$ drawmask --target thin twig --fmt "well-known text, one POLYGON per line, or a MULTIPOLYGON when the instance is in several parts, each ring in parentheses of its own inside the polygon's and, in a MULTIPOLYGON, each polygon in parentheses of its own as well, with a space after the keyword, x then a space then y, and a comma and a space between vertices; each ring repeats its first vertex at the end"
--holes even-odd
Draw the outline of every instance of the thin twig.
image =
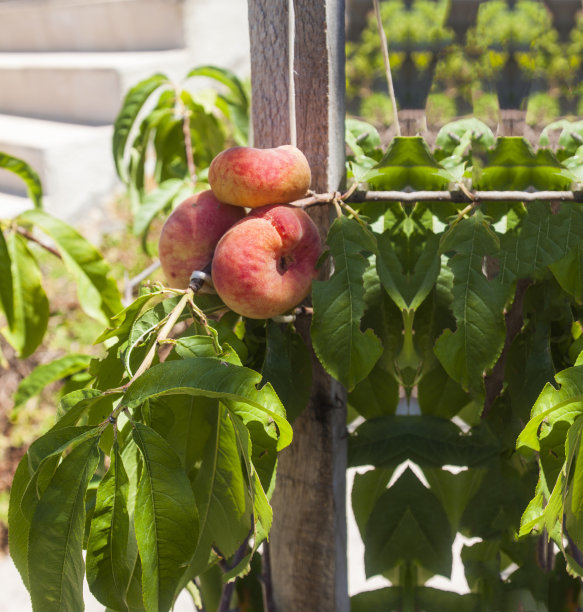
POLYGON ((498 359, 491 372, 484 378, 485 396, 484 408, 482 414, 482 418, 486 417, 494 402, 502 391, 505 375, 505 368, 507 355, 514 340, 521 330, 523 325, 523 307, 525 294, 528 287, 533 283, 532 279, 518 279, 513 302, 505 315, 506 333, 504 347, 498 359))
POLYGON ((381 18, 379 2, 378 0, 373 0, 377 23, 378 30, 381 41, 381 46, 385 68, 386 75, 389 93, 393 110, 396 133, 397 136, 401 136, 401 132, 398 117, 398 113, 396 99, 394 89, 389 57, 388 42, 381 18))
POLYGON ((60 259, 62 259, 62 257, 58 250, 44 243, 28 232, 20 227, 16 227, 15 230, 16 232, 24 237, 28 240, 33 242, 37 244, 50 253, 60 259))
MULTIPOLYGON (((348 196, 348 191, 341 199, 347 203, 360 203, 378 201, 394 201, 406 203, 415 203, 420 201, 437 202, 471 203, 477 201, 501 202, 506 201, 530 202, 539 201, 566 201, 583 203, 583 191, 471 191, 465 188, 465 190, 441 191, 408 191, 356 191, 348 196)), ((339 196, 336 192, 316 194, 291 202, 290 205, 302 208, 333 203, 334 199, 339 196)))
POLYGON ((268 541, 264 541, 262 545, 263 546, 262 561, 262 573, 261 577, 263 597, 263 603, 265 612, 275 612, 276 608, 275 608, 271 570, 270 549, 268 541))
MULTIPOLYGON (((236 567, 243 559, 247 551, 249 538, 248 536, 235 553, 230 563, 227 563, 225 559, 218 562, 223 571, 227 572, 236 567)), ((221 597, 217 612, 228 612, 230 609, 230 603, 235 589, 236 579, 234 579, 224 585, 222 590, 221 597)))
POLYGON ((185 145, 186 158, 190 177, 193 183, 196 184, 196 168, 194 163, 194 159, 190 129, 190 110, 185 109, 183 119, 183 130, 185 145))
POLYGON ((166 322, 161 329, 154 343, 148 352, 148 353, 131 379, 124 387, 125 388, 129 387, 135 380, 149 368, 153 360, 157 350, 160 344, 165 341, 184 309, 191 295, 192 291, 187 291, 171 312, 166 322))
POLYGON ((130 279, 124 279, 124 306, 128 306, 132 302, 133 298, 133 288, 144 280, 153 272, 159 268, 161 264, 159 260, 157 260, 137 275, 130 279))
POLYGON ((179 116, 182 117, 182 125, 185 148, 185 152, 189 175, 194 185, 196 182, 196 168, 194 162, 191 134, 190 133, 190 121, 191 111, 185 105, 181 97, 180 91, 177 86, 175 89, 175 108, 179 116))

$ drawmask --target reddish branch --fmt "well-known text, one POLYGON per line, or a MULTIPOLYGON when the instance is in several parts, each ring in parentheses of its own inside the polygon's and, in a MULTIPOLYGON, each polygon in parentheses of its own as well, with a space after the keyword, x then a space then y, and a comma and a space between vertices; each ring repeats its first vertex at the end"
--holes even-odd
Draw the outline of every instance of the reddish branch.
POLYGON ((34 242, 39 245, 48 252, 60 259, 62 259, 62 257, 58 250, 44 243, 38 239, 30 233, 23 229, 17 226, 16 231, 17 232, 28 240, 34 242))
POLYGON ((498 360, 490 373, 485 378, 485 396, 484 409, 482 415, 482 419, 486 416, 496 399, 502 391, 505 374, 505 366, 508 352, 512 343, 521 330, 523 325, 523 311, 524 297, 527 289, 532 283, 532 279, 518 279, 513 302, 510 308, 505 314, 506 334, 503 350, 498 360))

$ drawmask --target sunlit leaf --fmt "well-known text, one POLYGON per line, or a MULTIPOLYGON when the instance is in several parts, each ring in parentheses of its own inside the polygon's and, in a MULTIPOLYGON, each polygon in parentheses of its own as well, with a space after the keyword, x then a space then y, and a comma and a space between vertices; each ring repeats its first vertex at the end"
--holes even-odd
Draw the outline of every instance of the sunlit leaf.
POLYGON ((156 74, 140 82, 129 90, 125 97, 120 110, 114 124, 113 145, 113 156, 117 172, 120 177, 124 182, 128 182, 127 170, 123 165, 126 147, 132 128, 142 108, 154 91, 161 87, 170 85, 168 77, 162 74, 156 74))
POLYGON ((31 199, 37 209, 42 208, 42 197, 43 195, 41 182, 39 176, 28 163, 21 159, 0 151, 0 167, 13 173, 20 177, 24 181, 26 188, 28 197, 31 199))
POLYGON ((99 461, 98 438, 96 437, 80 444, 64 459, 37 505, 32 521, 29 538, 29 570, 31 598, 34 609, 46 611, 83 610, 83 579, 85 565, 82 554, 83 537, 85 521, 85 491, 99 461))
POLYGON ((22 359, 34 352, 41 343, 47 329, 49 313, 49 306, 47 297, 41 283, 41 273, 37 262, 28 247, 24 238, 13 231, 8 236, 7 245, 11 263, 13 305, 12 309, 13 315, 12 325, 3 331, 4 335, 22 359))
POLYGON ((554 190, 569 189, 575 178, 565 167, 561 165, 549 149, 540 149, 535 153, 529 143, 523 137, 505 137, 497 139, 495 148, 489 155, 486 165, 483 169, 479 182, 474 186, 478 189, 489 190, 554 190))
POLYGON ((91 522, 91 529, 87 547, 86 563, 87 567, 87 580, 91 591, 102 604, 111 608, 122 610, 127 610, 126 595, 130 579, 130 572, 127 563, 127 550, 129 531, 129 521, 127 509, 128 485, 128 478, 121 459, 117 443, 115 443, 108 472, 101 481, 97 490, 96 503, 91 522))
POLYGON ((132 432, 133 439, 140 450, 143 460, 143 468, 137 493, 134 521, 142 568, 144 605, 147 611, 169 610, 175 599, 183 568, 193 553, 198 536, 198 520, 194 496, 187 477, 177 455, 163 438, 151 429, 139 423, 135 423, 132 432))
POLYGON ((583 366, 577 366, 558 372, 555 378, 558 388, 548 383, 544 387, 532 409, 531 418, 519 436, 517 442, 517 449, 528 447, 535 451, 539 451, 546 438, 551 434, 555 424, 565 423, 570 425, 583 411, 583 366))
POLYGON ((363 179, 368 180, 375 189, 394 190, 439 190, 446 189, 452 177, 432 156, 426 143, 421 137, 394 137, 386 153, 379 163, 363 179))
POLYGON ((81 371, 87 368, 91 359, 89 355, 77 354, 75 353, 66 355, 49 363, 38 366, 26 377, 21 380, 14 396, 14 407, 16 408, 24 403, 34 396, 42 391, 45 387, 54 382, 65 378, 81 371))
POLYGON ((199 510, 200 535, 195 556, 191 560, 188 577, 197 575, 206 569, 212 545, 216 547, 225 558, 231 557, 252 530, 252 513, 253 503, 244 473, 238 446, 236 428, 228 412, 224 407, 219 406, 208 411, 211 422, 211 432, 207 441, 201 467, 194 485, 195 493, 199 510))
POLYGON ((88 315, 107 325, 112 317, 122 309, 119 290, 111 274, 110 268, 97 249, 72 227, 66 223, 41 211, 31 210, 24 213, 19 217, 22 221, 29 222, 47 234, 55 243, 56 247, 60 253, 67 268, 74 278, 77 286, 77 295, 81 306, 88 315))
POLYGON ((4 313, 9 329, 14 326, 13 284, 11 259, 3 232, 0 230, 0 277, 2 281, 0 284, 0 313, 4 313))
POLYGON ((129 387, 124 400, 130 409, 148 399, 170 394, 183 394, 222 399, 236 414, 244 410, 262 413, 273 419, 279 429, 278 451, 291 443, 292 432, 290 425, 285 419, 285 412, 278 397, 269 383, 258 390, 257 386, 261 383, 261 375, 252 370, 231 364, 217 359, 201 357, 176 361, 167 361, 152 367, 141 376, 129 387))

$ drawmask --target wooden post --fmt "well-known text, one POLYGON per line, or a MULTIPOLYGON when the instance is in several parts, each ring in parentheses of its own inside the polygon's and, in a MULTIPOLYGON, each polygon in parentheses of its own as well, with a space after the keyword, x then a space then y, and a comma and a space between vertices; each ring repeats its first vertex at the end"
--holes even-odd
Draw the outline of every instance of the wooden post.
MULTIPOLYGON (((346 402, 344 389, 327 375, 313 355, 313 381, 310 403, 294 423, 294 439, 291 446, 281 453, 273 499, 274 519, 269 546, 273 608, 278 612, 348 612, 346 541, 346 402)), ((262 148, 294 143, 307 155, 312 171, 312 190, 331 191, 341 188, 344 170, 344 0, 249 0, 252 94, 253 145, 262 148)), ((324 239, 330 224, 330 211, 325 207, 318 207, 312 214, 324 239)), ((309 322, 305 318, 297 324, 300 332, 309 343, 309 322)))

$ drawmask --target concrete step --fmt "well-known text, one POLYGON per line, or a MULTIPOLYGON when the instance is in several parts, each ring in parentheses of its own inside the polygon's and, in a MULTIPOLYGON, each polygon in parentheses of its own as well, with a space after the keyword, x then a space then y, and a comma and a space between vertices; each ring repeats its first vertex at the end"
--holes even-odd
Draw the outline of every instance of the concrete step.
MULTIPOLYGON (((81 219, 91 207, 101 206, 110 199, 119 183, 115 173, 111 152, 112 126, 86 126, 7 115, 0 115, 0 150, 26 161, 39 174, 46 199, 45 208, 52 213, 71 222, 81 219)), ((26 197, 26 187, 18 176, 4 169, 0 169, 0 192, 22 198, 26 197)), ((13 199, 12 203, 15 207, 19 202, 13 199)))
POLYGON ((184 22, 185 4, 183 0, 6 0, 0 3, 0 51, 130 51, 171 49, 186 47, 184 22))
POLYGON ((0 53, 0 113, 95 125, 111 124, 115 119, 127 90, 141 80, 160 70, 174 79, 181 79, 191 66, 189 53, 183 49, 170 51, 114 53, 0 53))

